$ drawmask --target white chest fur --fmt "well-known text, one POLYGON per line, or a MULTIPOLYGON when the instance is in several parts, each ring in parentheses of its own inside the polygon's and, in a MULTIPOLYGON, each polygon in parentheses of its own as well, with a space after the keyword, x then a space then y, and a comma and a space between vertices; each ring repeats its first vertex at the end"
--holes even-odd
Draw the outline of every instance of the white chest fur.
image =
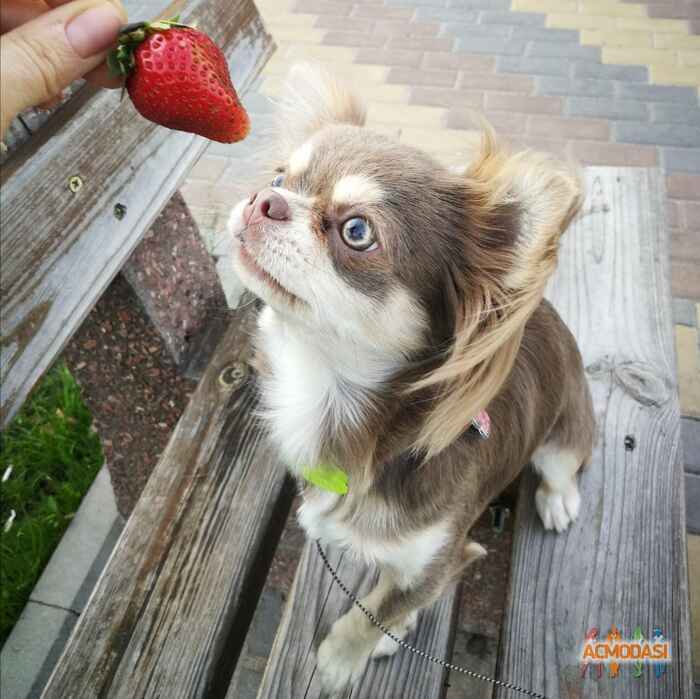
POLYGON ((330 493, 315 492, 312 497, 304 501, 298 512, 299 521, 309 537, 347 550, 365 563, 371 565, 379 565, 392 569, 401 587, 408 587, 420 578, 426 567, 449 539, 450 525, 445 519, 422 530, 398 537, 385 535, 386 530, 381 524, 386 518, 372 507, 364 512, 359 522, 349 523, 343 518, 343 508, 332 509, 340 496, 330 493))
POLYGON ((364 402, 367 391, 374 388, 395 369, 395 364, 384 358, 362 353, 358 348, 351 348, 330 334, 324 336, 306 331, 302 327, 282 318, 268 306, 261 313, 259 321, 259 339, 271 369, 271 376, 265 378, 262 385, 263 404, 273 440, 286 463, 293 469, 317 463, 324 430, 334 430, 340 425, 358 424, 362 416, 364 402))

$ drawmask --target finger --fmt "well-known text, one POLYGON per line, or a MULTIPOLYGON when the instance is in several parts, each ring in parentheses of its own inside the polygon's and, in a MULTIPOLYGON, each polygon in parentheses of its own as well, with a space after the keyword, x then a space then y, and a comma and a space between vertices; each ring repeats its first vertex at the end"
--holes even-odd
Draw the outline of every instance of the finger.
POLYGON ((96 68, 91 71, 84 76, 89 83, 97 87, 112 89, 117 89, 123 87, 124 83, 124 78, 121 76, 114 76, 108 68, 106 63, 102 63, 96 68))
POLYGON ((17 0, 13 2, 0 2, 0 33, 5 33, 37 17, 45 12, 49 9, 47 4, 41 0, 17 0))
POLYGON ((108 48, 113 44, 126 17, 121 7, 105 0, 75 0, 43 14, 3 35, 0 41, 0 78, 2 125, 6 126, 19 111, 47 100, 103 62, 108 48))

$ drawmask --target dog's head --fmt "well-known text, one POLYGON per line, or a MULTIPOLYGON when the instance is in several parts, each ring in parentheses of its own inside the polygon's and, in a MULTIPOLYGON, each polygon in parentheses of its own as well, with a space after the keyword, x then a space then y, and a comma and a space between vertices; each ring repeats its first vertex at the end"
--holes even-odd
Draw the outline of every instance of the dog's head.
POLYGON ((396 360, 397 369, 416 359, 440 355, 439 366, 419 381, 416 388, 440 385, 441 399, 428 419, 418 444, 429 453, 439 452, 463 430, 468 418, 486 405, 511 368, 525 322, 541 299, 545 284, 554 269, 559 236, 577 208, 580 197, 579 179, 546 157, 528 152, 511 157, 497 146, 490 130, 485 130, 482 148, 462 174, 452 173, 423 152, 364 128, 365 114, 360 101, 318 69, 304 66, 292 70, 280 116, 281 143, 278 172, 269 185, 235 207, 229 223, 235 243, 234 265, 244 284, 279 312, 313 332, 325 333, 396 360))

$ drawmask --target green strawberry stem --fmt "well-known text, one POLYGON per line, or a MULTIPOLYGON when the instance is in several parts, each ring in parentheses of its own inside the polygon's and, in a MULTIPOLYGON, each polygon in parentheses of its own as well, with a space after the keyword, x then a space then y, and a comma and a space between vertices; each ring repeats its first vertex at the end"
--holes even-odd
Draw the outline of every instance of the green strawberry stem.
POLYGON ((110 71, 115 76, 124 77, 128 75, 134 67, 135 61, 133 54, 138 45, 145 40, 149 34, 166 31, 174 27, 185 28, 189 26, 179 22, 179 15, 169 19, 159 20, 152 22, 139 22, 126 25, 119 34, 117 47, 110 52, 107 57, 107 64, 110 71))

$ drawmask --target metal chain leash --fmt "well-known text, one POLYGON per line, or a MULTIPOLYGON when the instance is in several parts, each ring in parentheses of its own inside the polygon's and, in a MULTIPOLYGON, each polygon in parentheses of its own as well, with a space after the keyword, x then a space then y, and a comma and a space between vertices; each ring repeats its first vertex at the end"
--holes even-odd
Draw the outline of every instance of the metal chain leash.
POLYGON ((332 579, 369 620, 379 630, 402 648, 422 658, 439 665, 451 671, 460 673, 537 699, 548 699, 545 695, 523 688, 511 683, 499 680, 453 664, 416 648, 394 634, 389 630, 360 602, 355 594, 345 586, 328 560, 318 538, 315 542, 319 554, 332 579))

